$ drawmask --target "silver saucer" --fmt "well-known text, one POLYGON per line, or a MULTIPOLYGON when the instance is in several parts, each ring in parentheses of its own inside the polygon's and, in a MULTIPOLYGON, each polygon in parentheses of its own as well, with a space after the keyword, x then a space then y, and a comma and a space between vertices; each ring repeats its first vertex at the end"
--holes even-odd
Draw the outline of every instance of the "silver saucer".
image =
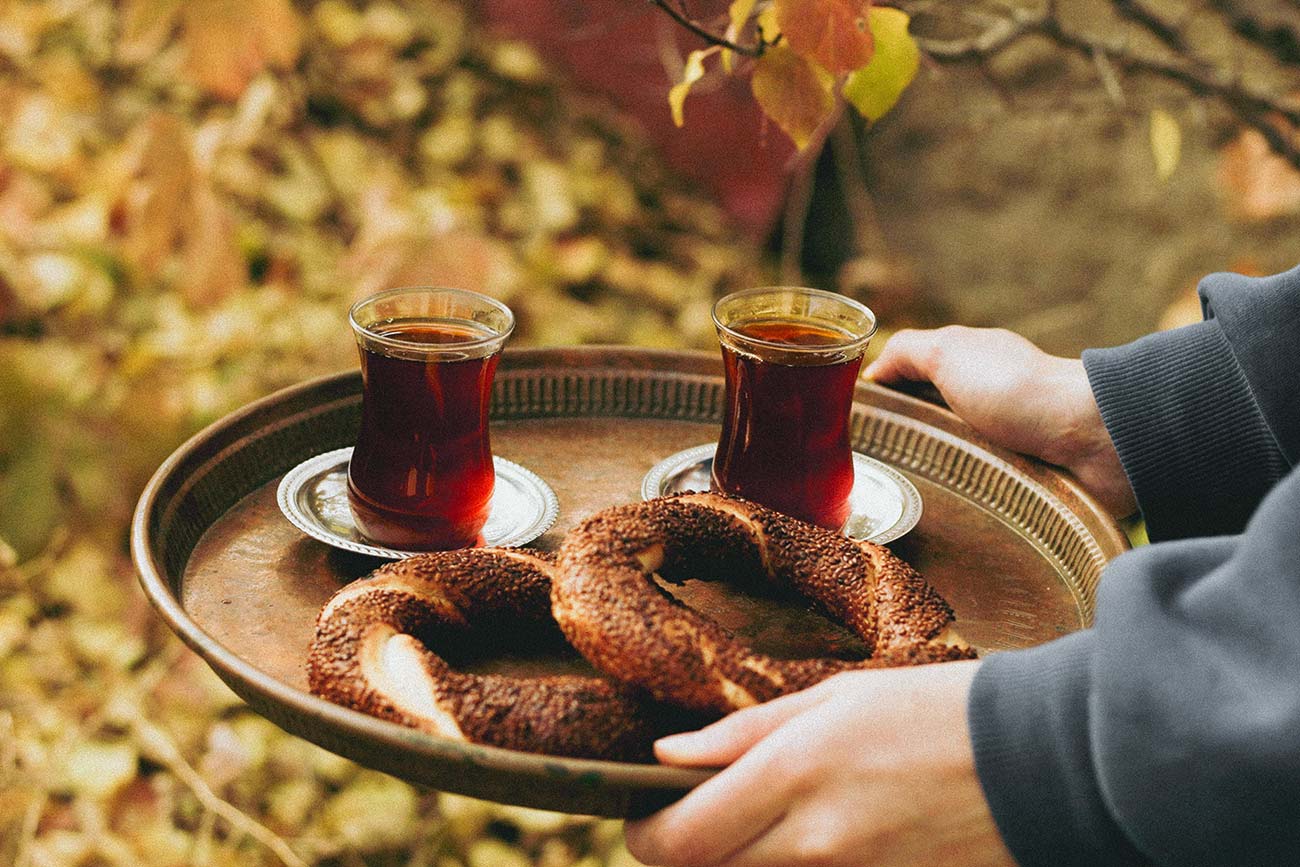
MULTIPOLYGON (((855 476, 850 498, 850 516, 841 531, 850 538, 883 544, 899 538, 915 527, 922 515, 922 499, 916 487, 900 472, 874 458, 855 452, 853 458, 855 476)), ((712 463, 717 444, 705 444, 682 451, 659 462, 644 477, 641 491, 643 500, 683 491, 705 491, 710 490, 712 463)))
MULTIPOLYGON (((352 446, 320 454, 301 463, 286 474, 278 486, 277 501, 286 518, 301 531, 318 540, 341 549, 386 559, 401 559, 419 552, 397 550, 373 544, 361 534, 354 524, 347 498, 347 472, 352 446)), ((558 499, 548 484, 533 472, 513 462, 494 455, 496 480, 488 519, 482 531, 485 546, 521 546, 539 537, 552 526, 558 515, 558 499)))

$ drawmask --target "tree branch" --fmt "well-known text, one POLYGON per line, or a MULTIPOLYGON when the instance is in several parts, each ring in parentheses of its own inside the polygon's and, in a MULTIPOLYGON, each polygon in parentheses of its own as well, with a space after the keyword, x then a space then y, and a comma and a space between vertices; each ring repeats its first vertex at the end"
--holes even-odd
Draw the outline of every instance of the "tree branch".
MULTIPOLYGON (((1180 22, 1165 17, 1143 0, 1110 0, 1119 16, 1158 39, 1169 51, 1156 54, 1138 52, 1124 39, 1103 38, 1064 27, 1057 13, 1057 0, 1044 0, 1036 9, 1012 5, 1004 15, 969 9, 955 13, 982 28, 968 37, 948 39, 913 36, 926 57, 937 63, 977 62, 989 59, 1028 36, 1042 36, 1071 51, 1077 52, 1096 66, 1113 101, 1124 99, 1112 70, 1155 76, 1177 83, 1194 94, 1219 100, 1245 124, 1259 131, 1277 153, 1300 170, 1300 99, 1262 89, 1232 72, 1211 64, 1191 50, 1180 22)), ((1261 19, 1258 13, 1243 10, 1238 0, 1209 0, 1209 5, 1239 37, 1268 51, 1282 65, 1300 63, 1300 28, 1286 22, 1272 24, 1261 19)), ((755 45, 741 45, 709 31, 667 0, 648 0, 679 24, 709 43, 749 57, 760 57, 768 43, 761 40, 755 45)), ((896 0, 906 9, 921 13, 936 5, 924 0, 896 0)), ((1300 0, 1286 1, 1300 8, 1300 0)))
POLYGON ((1181 29, 1174 23, 1162 18, 1140 0, 1112 0, 1114 7, 1121 16, 1138 24, 1175 52, 1183 54, 1189 50, 1181 29))
POLYGON ((1300 27, 1295 23, 1267 22, 1261 19, 1256 11, 1244 9, 1237 0, 1211 0, 1211 5, 1227 19, 1234 33, 1267 51, 1283 63, 1292 64, 1300 63, 1300 27))
POLYGON ((1054 13, 1054 7, 1048 3, 1040 10, 1033 12, 1018 8, 1013 10, 1009 17, 993 16, 984 16, 989 23, 984 30, 968 38, 944 40, 917 37, 916 42, 926 55, 943 62, 955 62, 980 59, 1002 51, 1026 35, 1041 31, 1045 21, 1054 13))
POLYGON ((647 0, 653 5, 667 14, 676 22, 690 32, 705 40, 708 44, 722 47, 748 57, 756 58, 761 56, 767 44, 761 41, 753 46, 741 45, 716 34, 691 19, 680 10, 672 6, 665 0, 647 0))
MULTIPOLYGON (((1054 3, 1049 2, 1036 11, 1013 9, 1007 17, 980 16, 993 22, 968 39, 948 40, 916 39, 922 50, 939 62, 952 63, 985 60, 1007 48, 1026 35, 1041 35, 1095 63, 1107 63, 1125 72, 1148 74, 1178 83, 1195 94, 1219 99, 1244 123, 1262 133, 1274 151, 1300 170, 1300 142, 1277 119, 1294 128, 1300 128, 1300 100, 1261 89, 1192 55, 1185 47, 1166 57, 1137 53, 1125 40, 1105 39, 1066 29, 1056 15, 1054 3)), ((1158 35, 1168 47, 1185 44, 1173 24, 1153 16, 1148 8, 1132 0, 1115 0, 1117 6, 1128 7, 1144 28, 1158 35)), ((1217 0, 1221 5, 1231 0, 1217 0)))

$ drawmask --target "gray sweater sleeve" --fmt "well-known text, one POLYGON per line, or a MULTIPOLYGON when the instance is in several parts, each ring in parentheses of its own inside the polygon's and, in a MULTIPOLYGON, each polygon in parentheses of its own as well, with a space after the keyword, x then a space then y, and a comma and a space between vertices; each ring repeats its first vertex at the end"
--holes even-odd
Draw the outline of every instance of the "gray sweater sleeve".
POLYGON ((1175 331, 1154 334, 1122 347, 1086 351, 1082 358, 1105 422, 1115 442, 1153 541, 1240 532, 1261 498, 1300 457, 1300 268, 1273 277, 1258 279, 1219 273, 1205 278, 1199 288, 1206 320, 1175 331))
POLYGON ((1143 863, 1232 865, 1300 863, 1300 572, 1300 470, 1289 471, 1300 443, 1300 274, 1299 269, 1265 281, 1216 275, 1202 283, 1207 322, 1086 358, 1093 388, 1147 518, 1165 538, 1197 533, 1243 533, 1157 543, 1117 557, 1102 576, 1094 628, 1036 648, 986 658, 972 688, 968 714, 979 776, 1003 837, 1021 864, 1082 865, 1143 863))

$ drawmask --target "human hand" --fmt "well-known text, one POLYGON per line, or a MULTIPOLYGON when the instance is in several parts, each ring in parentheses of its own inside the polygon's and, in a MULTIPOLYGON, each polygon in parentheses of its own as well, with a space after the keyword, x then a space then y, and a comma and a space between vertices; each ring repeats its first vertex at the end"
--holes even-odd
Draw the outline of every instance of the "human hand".
POLYGON ((1081 361, 1048 355, 1025 338, 1006 330, 949 326, 933 330, 902 330, 892 336, 877 359, 862 374, 882 384, 914 379, 932 382, 952 409, 975 429, 996 444, 1037 457, 1067 469, 1114 517, 1125 517, 1136 511, 1136 500, 1113 443, 1106 430, 1081 361))
POLYGON ((807 690, 733 713, 701 731, 660 739, 655 752, 665 763, 694 766, 728 766, 677 802, 646 819, 626 824, 626 839, 630 852, 645 863, 670 867, 775 867, 872 865, 876 867, 949 863, 977 866, 1014 864, 1000 839, 974 770, 972 749, 967 732, 966 698, 979 661, 843 673, 807 690))

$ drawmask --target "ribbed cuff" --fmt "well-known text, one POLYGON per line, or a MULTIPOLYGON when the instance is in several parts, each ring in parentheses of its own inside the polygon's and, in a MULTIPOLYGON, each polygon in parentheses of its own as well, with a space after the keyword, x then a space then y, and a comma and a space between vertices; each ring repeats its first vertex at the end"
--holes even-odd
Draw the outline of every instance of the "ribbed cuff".
POLYGON ((1287 467, 1218 321, 1212 319, 1172 331, 1156 333, 1117 348, 1084 351, 1083 362, 1102 415, 1138 501, 1152 540, 1239 533, 1258 503, 1287 467))
POLYGON ((977 774, 1004 842, 1021 866, 1087 867, 1149 863, 1124 835, 1106 807, 1097 782, 1089 738, 1089 701, 1092 632, 1084 631, 1032 649, 992 654, 984 661, 972 685, 968 706, 969 726, 974 749, 977 774))

